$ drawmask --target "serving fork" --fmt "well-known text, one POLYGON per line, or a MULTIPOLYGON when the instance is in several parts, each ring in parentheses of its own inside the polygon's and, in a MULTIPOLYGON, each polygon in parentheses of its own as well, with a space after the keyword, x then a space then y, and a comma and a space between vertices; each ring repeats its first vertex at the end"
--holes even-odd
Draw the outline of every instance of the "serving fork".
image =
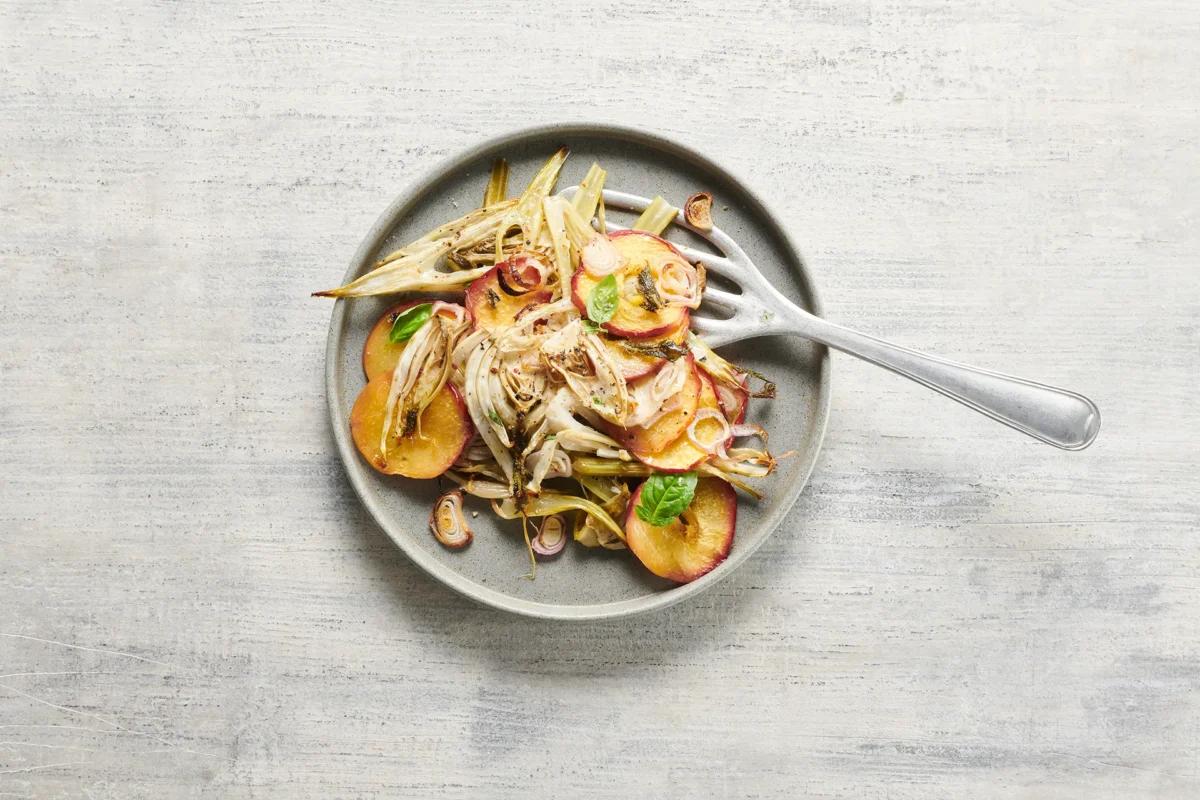
MULTIPOLYGON (((711 286, 705 289, 701 309, 714 308, 729 316, 722 319, 700 313, 692 316, 692 328, 714 348, 751 338, 774 335, 801 336, 882 367, 917 382, 1033 438, 1066 450, 1083 450, 1095 440, 1100 427, 1100 411, 1089 398, 1072 391, 928 355, 824 320, 795 305, 767 280, 736 241, 716 226, 704 230, 689 224, 680 210, 673 223, 700 236, 721 253, 716 255, 688 246, 671 242, 690 261, 703 263, 705 268, 741 290, 735 293, 711 286)), ((640 196, 604 189, 605 206, 636 213, 644 211, 651 201, 640 196)), ((571 198, 579 187, 570 187, 559 194, 571 198)), ((606 226, 611 232, 625 229, 610 222, 606 226)))

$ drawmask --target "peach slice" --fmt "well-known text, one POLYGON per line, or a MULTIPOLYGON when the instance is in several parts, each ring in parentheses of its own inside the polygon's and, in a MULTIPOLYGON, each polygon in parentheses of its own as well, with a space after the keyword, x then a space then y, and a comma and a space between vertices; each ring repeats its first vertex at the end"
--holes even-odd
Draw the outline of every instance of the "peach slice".
MULTIPOLYGON (((644 307, 644 299, 636 290, 628 291, 627 284, 635 283, 641 270, 648 266, 656 281, 664 266, 672 262, 689 264, 673 245, 657 236, 642 231, 619 231, 609 237, 625 264, 614 274, 621 292, 616 311, 612 319, 602 325, 604 329, 617 336, 636 339, 660 336, 681 326, 686 328, 690 314, 689 308, 680 306, 665 306, 651 312, 644 307)), ((588 272, 586 262, 574 274, 572 280, 572 300, 581 313, 586 316, 588 297, 604 277, 588 272)))
POLYGON ((687 324, 683 324, 659 336, 636 339, 628 343, 636 347, 626 346, 626 340, 606 334, 602 338, 603 343, 622 373, 626 381, 632 381, 654 373, 667 363, 667 359, 644 351, 654 348, 676 346, 683 348, 688 332, 687 324))
POLYGON ((549 302, 552 296, 550 292, 545 290, 536 290, 517 295, 511 294, 501 283, 498 268, 493 268, 472 282, 466 290, 465 303, 467 309, 474 321, 475 326, 488 331, 494 335, 511 325, 526 308, 549 302))
POLYGON ((397 317, 406 310, 415 306, 432 302, 428 300, 409 300, 398 304, 388 309, 379 319, 371 330, 365 342, 362 355, 363 370, 368 382, 380 374, 392 374, 408 341, 397 343, 390 342, 390 333, 397 317))
MULTIPOLYGON (((630 447, 630 451, 637 459, 658 471, 672 473, 686 472, 693 469, 708 458, 710 454, 695 445, 687 433, 687 428, 692 423, 690 418, 682 433, 660 450, 653 452, 640 452, 630 447)), ((711 378, 696 369, 695 374, 700 378, 701 388, 697 412, 703 409, 713 409, 720 413, 720 408, 711 378)), ((696 426, 696 437, 702 441, 708 441, 721 433, 723 426, 719 420, 709 417, 699 421, 696 426)))
POLYGON ((705 575, 725 560, 731 548, 736 528, 737 504, 735 492, 729 484, 718 478, 699 478, 691 504, 681 515, 666 526, 651 526, 636 515, 636 507, 640 502, 644 483, 632 494, 624 522, 627 546, 648 570, 657 575, 679 583, 687 583, 705 575))
MULTIPOLYGON (((624 430, 619 438, 636 458, 651 457, 661 452, 686 432, 700 405, 704 385, 702 377, 692 362, 688 363, 688 375, 678 395, 678 407, 662 416, 652 424, 645 427, 634 426, 624 430)), ((654 381, 655 375, 640 379, 646 381, 654 381)))
POLYGON ((466 409, 456 389, 450 383, 442 388, 421 415, 415 432, 403 437, 390 436, 385 453, 379 449, 392 375, 388 372, 376 376, 361 391, 351 411, 350 422, 352 437, 359 452, 378 472, 414 478, 433 478, 445 472, 456 460, 473 435, 473 428, 466 409))

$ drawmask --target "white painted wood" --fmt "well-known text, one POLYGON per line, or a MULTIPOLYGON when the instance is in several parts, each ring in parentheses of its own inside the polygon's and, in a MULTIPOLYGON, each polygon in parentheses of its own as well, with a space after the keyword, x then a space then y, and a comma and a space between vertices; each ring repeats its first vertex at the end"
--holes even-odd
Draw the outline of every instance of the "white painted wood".
POLYGON ((3 4, 0 24, 0 798, 370 797, 1191 798, 1200 793, 1200 662, 1198 233, 1200 9, 1188 0, 1065 2, 594 3, 485 3, 3 4), (728 163, 789 216, 819 280, 830 317, 940 354, 1080 389, 1101 403, 1106 425, 1092 450, 1070 455, 1035 444, 884 372, 839 358, 831 430, 811 485, 782 532, 730 580, 696 602, 633 622, 548 626, 473 607, 419 574, 372 524, 348 490, 326 428, 321 374, 328 305, 306 295, 337 277, 377 213, 417 171, 499 129, 564 119, 605 119, 673 134, 728 163))

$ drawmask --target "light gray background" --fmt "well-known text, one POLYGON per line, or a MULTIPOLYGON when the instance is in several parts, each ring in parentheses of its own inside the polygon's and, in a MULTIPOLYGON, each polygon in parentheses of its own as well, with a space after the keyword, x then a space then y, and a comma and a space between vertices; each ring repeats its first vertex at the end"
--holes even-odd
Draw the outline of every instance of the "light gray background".
POLYGON ((376 797, 1189 798, 1200 792, 1200 587, 1197 375, 1200 11, 1191 0, 1066 2, 589 3, 327 4, 308 2, 237 4, 4 2, 0 20, 0 798, 376 797), (439 159, 503 128, 586 118, 645 126, 698 147, 744 176, 786 216, 816 276, 831 317, 921 348, 1080 389, 1102 404, 1106 425, 1092 450, 1071 455, 1037 445, 891 375, 838 357, 830 434, 810 486, 780 532, 738 573, 701 599, 650 617, 609 624, 546 625, 474 607, 423 576, 381 535, 350 493, 326 427, 321 360, 330 305, 306 294, 339 278, 365 230, 400 188, 439 159))

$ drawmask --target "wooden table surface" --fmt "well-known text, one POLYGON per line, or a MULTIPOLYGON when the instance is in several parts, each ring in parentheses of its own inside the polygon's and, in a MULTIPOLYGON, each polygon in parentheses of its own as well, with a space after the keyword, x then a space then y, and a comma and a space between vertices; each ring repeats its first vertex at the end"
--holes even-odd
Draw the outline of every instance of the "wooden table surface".
POLYGON ((0 798, 705 798, 1192 798, 1200 795, 1200 345, 1199 194, 1200 10, 1193 1, 721 3, 325 3, 3 3, 0 19, 0 798), (1095 397, 1106 417, 1098 444, 1079 454, 1038 445, 879 369, 837 357, 829 434, 810 485, 782 528, 749 563, 706 596, 659 614, 608 624, 547 625, 476 607, 419 573, 370 520, 349 489, 327 427, 322 371, 329 303, 307 297, 339 276, 369 225, 405 184, 440 159, 503 129, 582 118, 618 122, 677 137, 728 164, 783 212, 816 276, 830 317, 938 354, 1069 386, 1095 397))

